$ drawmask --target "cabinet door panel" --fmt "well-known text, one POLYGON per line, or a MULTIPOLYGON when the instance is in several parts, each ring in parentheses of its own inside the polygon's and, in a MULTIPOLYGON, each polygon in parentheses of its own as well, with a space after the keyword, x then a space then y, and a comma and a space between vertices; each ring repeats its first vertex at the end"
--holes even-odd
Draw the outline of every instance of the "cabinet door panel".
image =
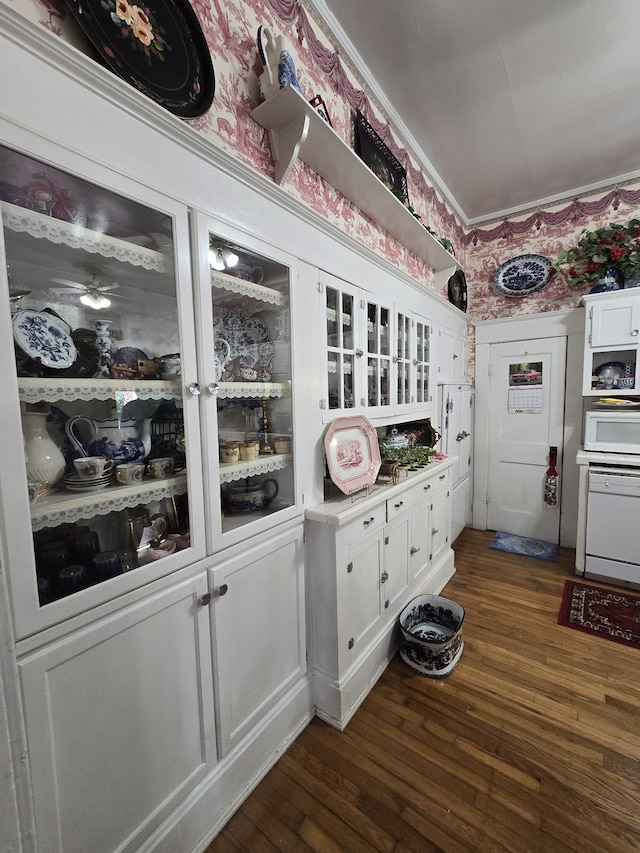
POLYGON ((425 500, 412 509, 411 516, 411 536, 409 546, 409 581, 418 580, 429 566, 429 547, 431 538, 429 525, 430 519, 429 502, 425 500))
POLYGON ((397 609, 396 605, 403 595, 408 585, 408 569, 410 538, 410 523, 411 515, 408 511, 387 525, 386 536, 384 582, 382 586, 383 604, 384 610, 393 613, 397 609))
POLYGON ((220 750, 224 756, 278 700, 306 670, 306 655, 302 542, 302 532, 297 528, 263 545, 249 550, 211 571, 210 584, 214 596, 213 635, 220 750))
POLYGON ((128 843, 134 846, 209 772, 215 759, 214 727, 208 608, 198 606, 197 599, 207 591, 204 574, 117 613, 19 660, 32 773, 37 834, 42 849, 67 853, 115 850, 128 843))
POLYGON ((383 563, 383 544, 382 531, 356 542, 349 550, 349 562, 348 631, 347 644, 352 650, 351 658, 353 661, 361 649, 365 646, 370 635, 377 630, 382 611, 381 604, 381 586, 380 582, 383 563))

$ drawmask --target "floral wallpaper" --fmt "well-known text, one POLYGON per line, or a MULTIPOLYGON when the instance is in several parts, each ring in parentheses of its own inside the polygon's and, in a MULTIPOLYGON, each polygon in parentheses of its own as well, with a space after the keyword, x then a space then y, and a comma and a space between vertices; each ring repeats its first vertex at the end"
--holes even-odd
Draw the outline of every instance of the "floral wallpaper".
MULTIPOLYGON (((522 298, 508 298, 497 293, 492 285, 494 273, 505 261, 520 254, 536 252, 554 260, 559 248, 574 245, 583 229, 640 216, 640 184, 559 205, 489 225, 465 230, 428 178, 415 164, 411 153, 402 148, 384 116, 369 100, 363 87, 341 60, 322 24, 312 18, 303 0, 191 0, 210 48, 216 79, 214 103, 205 115, 189 122, 196 132, 262 174, 273 178, 273 166, 267 133, 249 117, 259 98, 258 76, 262 70, 256 43, 258 26, 265 25, 286 38, 305 97, 322 95, 335 130, 346 143, 352 145, 352 110, 359 109, 406 168, 410 202, 423 223, 453 242, 455 254, 465 268, 468 290, 468 316, 474 321, 556 310, 578 306, 581 294, 569 288, 564 278, 557 274, 541 292, 522 298)), ((433 272, 304 164, 298 161, 283 189, 427 287, 434 288, 433 272)), ((63 0, 2 0, 28 19, 85 52, 90 53, 86 40, 63 0)), ((446 284, 441 294, 446 298, 446 284)))

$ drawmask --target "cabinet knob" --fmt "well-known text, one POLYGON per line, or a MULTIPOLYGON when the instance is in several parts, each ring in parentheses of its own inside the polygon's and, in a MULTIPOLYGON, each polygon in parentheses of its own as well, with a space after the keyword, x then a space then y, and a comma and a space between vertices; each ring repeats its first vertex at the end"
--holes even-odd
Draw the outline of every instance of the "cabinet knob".
POLYGON ((363 524, 365 527, 368 526, 375 521, 375 517, 371 516, 368 520, 364 520, 363 524))
POLYGON ((417 553, 422 549, 419 547, 412 546, 410 550, 410 554, 413 555, 417 553))
POLYGON ((428 485, 423 486, 423 490, 426 491, 430 490, 431 486, 431 484, 426 484, 428 485))
POLYGON ((639 330, 638 329, 634 329, 632 330, 631 331, 631 335, 635 337, 636 336, 638 336, 639 332, 639 330))
POLYGON ((355 351, 355 355, 357 358, 361 358, 364 354, 363 350, 361 349, 356 349, 355 351))
POLYGON ((388 573, 385 571, 384 570, 381 576, 381 582, 382 584, 386 582, 388 579, 388 573))
POLYGON ((228 590, 228 586, 225 582, 225 584, 223 584, 215 590, 215 593, 217 597, 221 597, 225 595, 228 590))
POLYGON ((201 391, 200 387, 198 382, 193 382, 189 384, 188 389, 190 393, 192 396, 196 396, 200 395, 201 391))
POLYGON ((438 529, 434 528, 432 528, 432 535, 436 535, 439 531, 438 529))
POLYGON ((403 506, 404 502, 405 501, 399 501, 399 502, 394 504, 394 508, 398 509, 403 506))
POLYGON ((209 605, 212 599, 212 598, 211 594, 207 592, 207 593, 203 594, 198 600, 198 604, 203 607, 209 605))
POLYGON ((443 474, 439 476, 439 479, 442 480, 446 478, 446 476, 447 475, 443 474))
POLYGON ((207 387, 207 389, 208 393, 212 396, 216 396, 220 393, 220 388, 218 384, 216 383, 210 383, 207 387))
POLYGON ((350 638, 348 642, 348 648, 349 650, 353 649, 354 645, 354 638, 350 638))

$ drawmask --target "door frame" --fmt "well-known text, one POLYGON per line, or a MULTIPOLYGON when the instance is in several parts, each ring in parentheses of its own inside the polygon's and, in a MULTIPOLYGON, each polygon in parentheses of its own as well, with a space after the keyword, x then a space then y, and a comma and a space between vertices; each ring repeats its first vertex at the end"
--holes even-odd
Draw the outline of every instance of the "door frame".
POLYGON ((563 337, 567 339, 566 381, 564 396, 565 413, 564 417, 563 472, 560 519, 560 545, 575 548, 577 533, 579 468, 575 462, 582 439, 583 424, 582 369, 584 350, 584 306, 573 309, 548 312, 480 322, 476 324, 476 368, 475 373, 476 395, 474 445, 473 512, 473 528, 486 530, 488 513, 488 468, 491 416, 489 401, 489 369, 491 345, 536 339, 563 337))

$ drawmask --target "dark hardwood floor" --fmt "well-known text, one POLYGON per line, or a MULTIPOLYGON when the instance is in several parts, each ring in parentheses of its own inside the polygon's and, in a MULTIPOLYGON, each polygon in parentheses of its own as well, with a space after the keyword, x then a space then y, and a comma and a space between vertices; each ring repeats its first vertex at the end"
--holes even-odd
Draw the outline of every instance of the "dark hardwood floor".
POLYGON ((489 550, 494 533, 465 530, 455 543, 457 573, 442 593, 465 606, 464 651, 456 670, 442 681, 417 675, 396 656, 342 734, 315 718, 208 847, 206 853, 271 853, 277 851, 428 853, 571 851, 578 853, 637 853, 640 849, 640 651, 556 624, 565 579, 573 578, 573 551, 561 548, 555 564, 489 550))

